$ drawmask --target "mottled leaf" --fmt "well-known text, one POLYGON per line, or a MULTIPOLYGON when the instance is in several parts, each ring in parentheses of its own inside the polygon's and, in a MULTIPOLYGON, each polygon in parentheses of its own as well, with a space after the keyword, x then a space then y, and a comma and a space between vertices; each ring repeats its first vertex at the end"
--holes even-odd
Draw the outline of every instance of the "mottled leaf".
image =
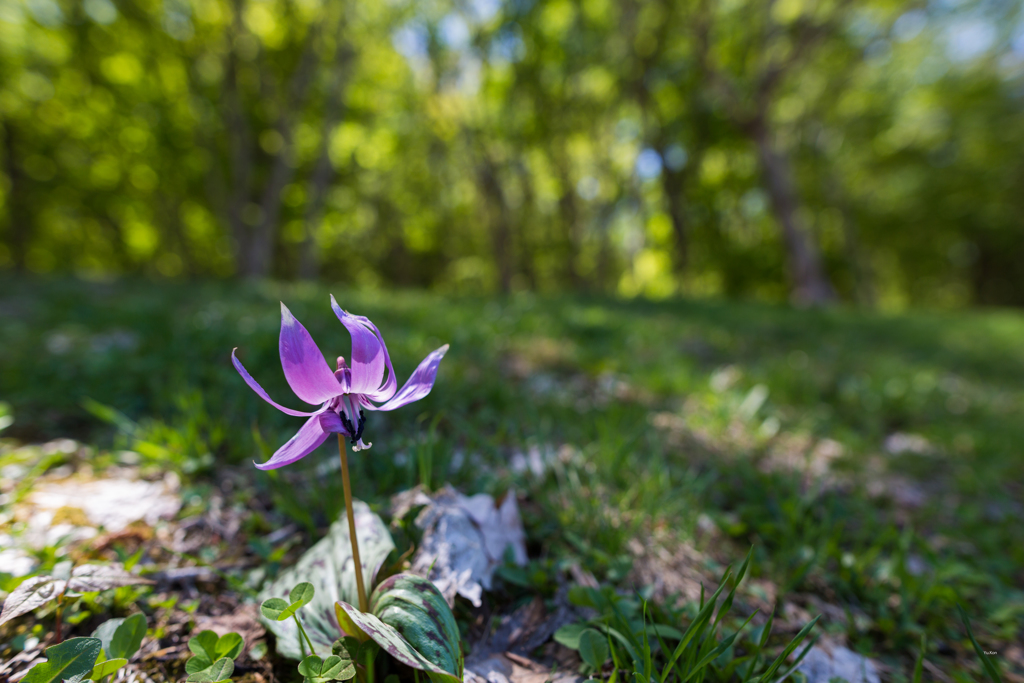
POLYGON ((130 585, 152 584, 152 581, 132 574, 124 570, 122 566, 117 564, 109 565, 82 565, 74 568, 68 583, 68 589, 77 592, 95 592, 130 585))
POLYGON ((31 611, 58 597, 65 590, 66 582, 49 576, 38 576, 26 579, 13 591, 9 595, 5 601, 3 609, 0 613, 0 625, 8 621, 31 611))
POLYGON ((382 621, 397 630, 414 649, 440 668, 461 677, 462 670, 461 661, 460 632, 445 598, 430 580, 414 574, 403 573, 392 576, 377 586, 370 597, 370 611, 382 621))
MULTIPOLYGON (((334 607, 335 601, 358 602, 347 519, 344 515, 333 523, 327 535, 305 553, 295 566, 283 572, 277 580, 260 594, 260 600, 275 597, 287 601, 289 606, 296 601, 289 600, 292 589, 301 583, 308 582, 314 587, 314 596, 301 613, 302 623, 313 644, 316 653, 323 658, 332 654, 331 646, 343 633, 338 623, 334 607)), ((354 501, 354 508, 364 579, 371 586, 377 570, 395 546, 385 524, 365 503, 354 501)), ((279 622, 263 616, 264 625, 275 634, 278 654, 299 661, 304 654, 300 645, 298 631, 292 619, 279 622)))
POLYGON ((128 663, 128 660, 124 658, 109 659, 100 664, 94 666, 87 678, 93 681, 97 681, 115 672, 128 663))
POLYGON ((147 622, 144 614, 136 613, 123 620, 116 628, 109 643, 109 647, 105 648, 106 654, 109 659, 125 658, 130 659, 139 649, 147 630, 147 622))
POLYGON ((35 665, 22 680, 23 683, 58 683, 62 681, 78 683, 91 672, 101 650, 101 641, 96 638, 72 638, 44 650, 48 661, 35 665))
POLYGON ((346 615, 348 620, 366 636, 374 641, 393 658, 408 666, 425 672, 434 683, 462 683, 461 671, 447 671, 428 659, 414 648, 395 628, 385 623, 372 614, 363 613, 348 603, 338 602, 336 608, 346 615))

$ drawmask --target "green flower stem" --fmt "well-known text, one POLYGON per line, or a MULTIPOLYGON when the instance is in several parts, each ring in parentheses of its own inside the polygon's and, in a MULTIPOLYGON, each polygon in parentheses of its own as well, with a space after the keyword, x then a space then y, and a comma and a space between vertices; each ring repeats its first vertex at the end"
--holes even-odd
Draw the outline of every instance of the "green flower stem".
MULTIPOLYGON (((296 612, 296 614, 293 614, 293 618, 301 634, 305 639, 306 642, 309 646, 310 650, 309 654, 315 654, 315 649, 312 643, 300 622, 296 612)), ((300 646, 302 643, 301 638, 300 640, 300 646)))
POLYGON ((365 613, 369 612, 369 607, 363 580, 362 569, 358 546, 351 491, 348 465, 347 452, 343 435, 339 433, 338 438, 344 498, 348 520, 353 559, 360 611, 365 613))
POLYGON ((365 664, 366 670, 366 683, 374 683, 375 674, 374 669, 375 652, 368 654, 365 664))

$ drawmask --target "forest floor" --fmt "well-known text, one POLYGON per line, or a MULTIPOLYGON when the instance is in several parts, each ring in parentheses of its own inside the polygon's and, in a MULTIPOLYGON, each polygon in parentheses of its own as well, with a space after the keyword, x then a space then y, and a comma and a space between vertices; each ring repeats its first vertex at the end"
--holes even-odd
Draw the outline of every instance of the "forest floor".
MULTIPOLYGON (((883 680, 909 681, 925 635, 924 680, 973 681, 984 674, 955 606, 965 608, 978 641, 1008 681, 1024 681, 1024 314, 1006 311, 899 315, 706 301, 647 302, 580 297, 451 298, 415 291, 356 292, 331 289, 344 308, 372 319, 382 331, 402 383, 428 351, 450 342, 431 396, 395 412, 370 414, 366 431, 372 450, 352 456, 354 494, 391 522, 391 496, 415 486, 516 496, 525 528, 530 564, 501 566, 479 609, 458 598, 454 609, 468 649, 505 617, 536 604, 540 614, 557 609, 567 584, 591 584, 650 600, 651 619, 686 627, 704 586, 713 591, 727 564, 740 562, 753 547, 751 568, 737 595, 737 618, 759 609, 754 628, 773 610, 780 644, 818 614, 819 646, 864 654, 883 680)), ((45 574, 63 561, 123 561, 156 583, 83 596, 65 612, 65 635, 88 635, 103 618, 143 610, 151 627, 135 669, 152 680, 182 680, 188 634, 209 627, 240 631, 255 648, 239 661, 239 675, 263 681, 296 679, 259 623, 253 600, 261 585, 293 562, 343 512, 336 458, 327 447, 274 473, 254 469, 302 424, 262 402, 230 367, 231 348, 274 399, 292 408, 302 407, 284 381, 278 356, 279 300, 286 303, 330 359, 349 352, 349 337, 330 310, 327 287, 285 284, 190 284, 9 278, 0 286, 0 600, 30 575, 45 574), (102 510, 51 504, 63 492, 111 484, 102 510)), ((0 627, 0 661, 28 661, 52 640, 54 609, 46 607, 0 627)), ((728 659, 742 657, 752 642, 744 636, 716 663, 718 680, 739 680, 728 659)), ((547 644, 528 655, 565 669, 580 666, 547 644)), ((400 552, 417 539, 396 531, 400 552)))

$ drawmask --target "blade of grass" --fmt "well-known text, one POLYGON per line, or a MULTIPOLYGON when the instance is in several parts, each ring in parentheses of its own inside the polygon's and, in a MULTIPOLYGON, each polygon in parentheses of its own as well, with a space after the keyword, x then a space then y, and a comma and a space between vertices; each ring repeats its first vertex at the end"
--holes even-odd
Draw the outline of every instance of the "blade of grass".
POLYGON ((920 683, 921 681, 924 657, 926 649, 926 637, 923 633, 921 637, 921 644, 919 654, 916 660, 913 673, 912 683, 920 683))
POLYGON ((765 673, 758 679, 759 683, 764 683, 772 679, 772 677, 785 660, 796 648, 801 643, 821 617, 821 615, 816 617, 801 630, 787 646, 784 650, 776 659, 765 673))
POLYGON ((691 640, 702 632, 704 623, 710 620, 711 614, 717 601, 718 597, 726 585, 730 570, 727 568, 724 579, 719 588, 705 605, 704 598, 704 589, 702 584, 701 591, 701 609, 697 616, 694 620, 684 632, 683 636, 669 660, 666 666, 666 669, 673 667, 678 659, 686 649, 691 640))
POLYGON ((690 672, 680 683, 684 683, 705 668, 711 662, 728 649, 747 625, 756 613, 751 614, 736 632, 724 640, 716 647, 705 655, 695 666, 690 672))
POLYGON ((765 624, 761 632, 756 648, 751 656, 751 660, 747 670, 746 676, 742 677, 744 681, 749 680, 752 676, 757 663, 771 633, 773 626, 775 608, 773 608, 768 620, 765 624))
POLYGON ((1002 683, 1001 678, 996 667, 982 649, 978 643, 973 633, 966 612, 958 602, 957 607, 972 644, 985 669, 986 673, 993 683, 1002 683))

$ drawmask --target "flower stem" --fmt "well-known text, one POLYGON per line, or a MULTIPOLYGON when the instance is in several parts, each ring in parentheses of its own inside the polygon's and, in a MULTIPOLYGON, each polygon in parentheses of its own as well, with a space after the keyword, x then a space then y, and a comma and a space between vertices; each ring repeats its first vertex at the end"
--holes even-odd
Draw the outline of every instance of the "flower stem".
POLYGON ((303 636, 306 642, 309 646, 310 650, 310 654, 316 654, 315 649, 308 635, 305 631, 300 622, 296 612, 293 617, 302 637, 299 638, 301 646, 302 642, 302 638, 303 636))
POLYGON ((369 609, 362 573, 362 567, 359 553, 352 499, 347 456, 347 449, 345 444, 344 435, 339 433, 338 437, 344 498, 348 520, 359 603, 360 611, 366 613, 369 609))

